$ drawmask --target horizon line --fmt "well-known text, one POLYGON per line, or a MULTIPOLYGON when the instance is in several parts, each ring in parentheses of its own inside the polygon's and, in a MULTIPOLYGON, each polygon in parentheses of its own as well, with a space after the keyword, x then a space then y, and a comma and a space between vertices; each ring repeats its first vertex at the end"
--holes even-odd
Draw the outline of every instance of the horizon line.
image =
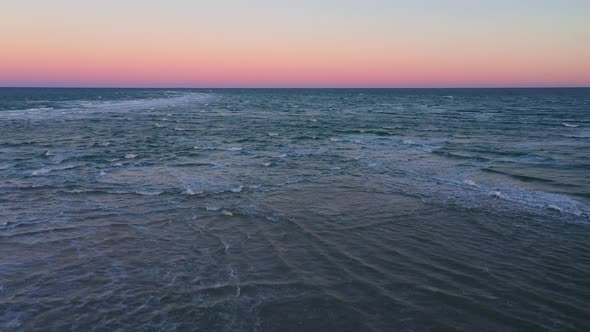
POLYGON ((221 87, 198 87, 176 86, 94 86, 90 85, 86 86, 0 86, 0 89, 37 89, 41 88, 56 89, 73 89, 77 88, 82 89, 302 89, 375 89, 458 89, 579 89, 590 88, 590 85, 586 86, 451 86, 447 87, 435 86, 414 87, 410 86, 406 87, 365 87, 361 86, 355 87, 336 87, 324 86, 312 87, 298 86, 294 87, 284 86, 275 87, 265 86, 241 87, 237 86, 221 87))

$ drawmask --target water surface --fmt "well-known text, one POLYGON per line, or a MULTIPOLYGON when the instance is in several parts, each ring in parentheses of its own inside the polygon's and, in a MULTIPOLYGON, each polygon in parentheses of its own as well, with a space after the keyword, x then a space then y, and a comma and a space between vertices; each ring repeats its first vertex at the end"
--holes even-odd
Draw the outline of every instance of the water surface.
POLYGON ((242 330, 279 331, 580 330, 590 330, 590 89, 306 90, 14 89, 0 89, 0 326, 2 330, 242 330))

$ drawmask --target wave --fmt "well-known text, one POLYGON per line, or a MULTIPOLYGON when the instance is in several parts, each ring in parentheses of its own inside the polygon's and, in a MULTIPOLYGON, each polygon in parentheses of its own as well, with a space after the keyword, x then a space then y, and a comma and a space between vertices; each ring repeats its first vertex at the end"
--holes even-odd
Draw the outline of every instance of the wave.
POLYGON ((482 168, 481 170, 485 172, 500 174, 508 176, 515 179, 520 180, 524 182, 540 182, 549 183, 554 182, 553 180, 527 175, 514 174, 507 172, 497 170, 490 168, 482 168))
POLYGON ((172 107, 187 106, 194 103, 203 103, 212 98, 213 94, 208 93, 186 92, 176 92, 165 97, 159 98, 144 98, 128 100, 80 100, 60 102, 58 106, 52 107, 32 108, 1 111, 0 118, 17 119, 30 119, 28 120, 51 118, 56 117, 56 115, 65 116, 88 116, 96 113, 113 112, 142 111, 148 110, 165 109, 172 107))
POLYGON ((581 139, 590 139, 590 134, 581 134, 579 135, 564 135, 562 136, 568 138, 581 139))
POLYGON ((42 168, 31 171, 31 176, 40 176, 45 175, 51 172, 64 170, 68 170, 80 167, 86 165, 86 164, 81 163, 77 163, 75 164, 68 164, 56 166, 52 166, 42 167, 42 168))
POLYGON ((566 127, 576 128, 580 126, 576 124, 572 124, 564 122, 561 124, 566 127))
POLYGON ((544 215, 548 212, 558 213, 590 221, 590 206, 586 203, 575 199, 568 195, 529 189, 521 186, 493 185, 478 183, 471 179, 459 180, 460 176, 455 177, 443 176, 430 176, 408 171, 409 179, 424 181, 428 184, 416 186, 415 181, 412 187, 405 189, 420 195, 427 194, 433 201, 448 204, 449 200, 469 208, 476 208, 491 209, 495 211, 505 213, 507 209, 518 210, 525 210, 531 213, 544 215), (511 205, 498 204, 498 200, 511 205))
POLYGON ((564 195, 539 191, 531 191, 523 188, 514 187, 512 188, 504 188, 492 191, 491 194, 494 197, 511 202, 526 206, 532 208, 550 210, 562 213, 570 214, 577 217, 590 217, 590 210, 580 202, 568 196, 564 195))
POLYGON ((464 155, 459 153, 447 151, 442 149, 439 149, 437 150, 432 151, 433 154, 438 155, 449 158, 457 159, 462 160, 470 160, 484 162, 490 161, 491 160, 480 156, 474 156, 464 155))

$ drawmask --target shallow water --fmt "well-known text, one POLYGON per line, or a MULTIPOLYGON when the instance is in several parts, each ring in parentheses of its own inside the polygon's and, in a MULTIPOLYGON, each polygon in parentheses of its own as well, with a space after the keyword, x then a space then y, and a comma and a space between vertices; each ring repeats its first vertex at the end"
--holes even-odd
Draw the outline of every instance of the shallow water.
POLYGON ((53 330, 317 330, 590 330, 590 133, 590 89, 307 90, 7 89, 0 89, 0 326, 2 330, 48 329, 53 330))

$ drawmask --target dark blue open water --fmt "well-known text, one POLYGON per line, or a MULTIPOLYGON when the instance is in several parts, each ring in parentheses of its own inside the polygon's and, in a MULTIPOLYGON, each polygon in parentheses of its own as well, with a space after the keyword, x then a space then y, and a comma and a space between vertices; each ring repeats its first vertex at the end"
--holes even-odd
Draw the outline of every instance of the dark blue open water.
POLYGON ((0 89, 0 330, 108 331, 121 330, 283 331, 590 330, 590 89, 406 90, 157 90, 97 89, 0 89))

